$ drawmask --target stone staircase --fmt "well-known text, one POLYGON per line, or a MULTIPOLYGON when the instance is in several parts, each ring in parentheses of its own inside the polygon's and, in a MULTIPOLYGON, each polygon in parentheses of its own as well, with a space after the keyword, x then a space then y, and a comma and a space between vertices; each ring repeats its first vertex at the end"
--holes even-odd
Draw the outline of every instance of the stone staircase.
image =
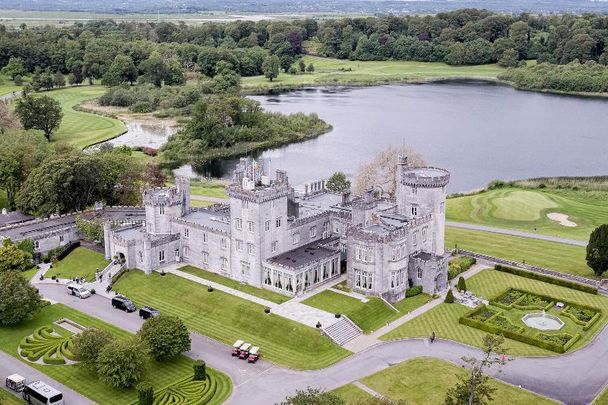
POLYGON ((347 317, 343 315, 342 316, 339 321, 323 329, 324 334, 325 334, 335 343, 341 346, 349 342, 362 334, 362 330, 347 317))

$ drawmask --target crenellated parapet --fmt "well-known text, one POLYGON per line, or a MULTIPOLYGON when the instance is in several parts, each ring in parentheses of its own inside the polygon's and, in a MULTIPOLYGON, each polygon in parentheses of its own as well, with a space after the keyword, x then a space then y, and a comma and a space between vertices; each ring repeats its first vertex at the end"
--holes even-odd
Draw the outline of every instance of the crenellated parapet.
POLYGON ((238 199, 258 204, 280 198, 289 196, 292 192, 292 188, 287 184, 281 184, 279 185, 275 184, 265 187, 257 187, 253 189, 244 189, 238 184, 232 184, 227 187, 227 193, 229 197, 238 199))
POLYGON ((450 173, 445 169, 433 167, 403 167, 400 181, 404 185, 415 187, 436 188, 445 186, 449 183, 450 177, 450 173))
POLYGON ((161 187, 157 188, 145 188, 143 195, 143 199, 144 205, 159 206, 174 206, 182 204, 182 194, 177 187, 161 187))
POLYGON ((431 222, 433 218, 431 213, 423 216, 417 217, 399 227, 392 227, 384 225, 386 232, 380 233, 365 227, 361 225, 353 226, 348 229, 347 236, 351 236, 359 240, 370 242, 376 242, 381 243, 394 241, 402 239, 408 235, 411 230, 420 226, 431 222))

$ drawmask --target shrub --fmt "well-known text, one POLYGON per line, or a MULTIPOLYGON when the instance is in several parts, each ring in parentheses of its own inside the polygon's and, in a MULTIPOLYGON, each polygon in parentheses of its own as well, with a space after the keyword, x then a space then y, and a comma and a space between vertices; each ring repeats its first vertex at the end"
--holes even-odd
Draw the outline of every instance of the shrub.
POLYGON ((74 353, 77 359, 90 366, 95 366, 100 352, 105 346, 113 341, 113 336, 108 331, 95 328, 88 328, 75 338, 75 346, 74 353))
POLYGON ((533 279, 564 287, 570 288, 592 294, 597 294, 597 289, 590 286, 566 280, 560 279, 542 274, 538 273, 501 265, 495 265, 495 270, 504 272, 527 278, 533 279))
POLYGON ((138 396, 138 405, 153 405, 154 399, 154 390, 151 384, 147 382, 142 382, 137 386, 138 396))
POLYGON ((466 271, 470 269, 470 267, 476 263, 476 259, 472 257, 466 256, 461 256, 453 259, 449 262, 448 269, 448 279, 453 279, 461 273, 466 271))
POLYGON ((209 286, 208 288, 208 292, 213 292, 214 291, 213 287, 209 286))
POLYGON ((157 149, 150 147, 143 147, 142 150, 145 155, 151 156, 153 157, 157 155, 158 151, 157 149))
POLYGON ((270 308, 266 307, 264 310, 264 311, 266 314, 270 314, 271 311, 270 308))
POLYGON ((340 313, 336 313, 335 316, 335 318, 341 318, 342 315, 340 313))
POLYGON ((457 285, 457 289, 460 291, 467 291, 466 282, 463 276, 459 277, 457 285))
POLYGON ((115 341, 106 345, 100 352, 97 361, 97 370, 100 380, 104 383, 115 388, 126 388, 134 386, 141 380, 148 365, 148 351, 144 344, 138 339, 134 338, 127 340, 115 341))
POLYGON ((148 113, 153 112, 154 108, 151 103, 150 103, 146 101, 139 101, 132 105, 131 104, 130 110, 135 113, 148 113))
POLYGON ((454 303, 454 297, 453 293, 451 289, 449 289, 445 298, 444 302, 447 303, 454 303))
POLYGON ((0 325, 14 325, 26 320, 31 319, 42 307, 42 301, 37 289, 30 285, 28 280, 26 280, 20 272, 14 271, 8 271, 0 273, 0 304, 0 325))
POLYGON ((202 381, 206 379, 206 363, 202 360, 196 360, 193 365, 194 375, 193 380, 196 381, 202 381))
POLYGON ((407 289, 405 295, 406 297, 410 297, 415 296, 421 294, 423 290, 422 286, 418 285, 420 286, 414 286, 407 289))
POLYGON ((161 315, 162 316, 149 318, 144 324, 138 333, 142 341, 146 342, 154 357, 158 361, 163 361, 177 356, 191 349, 191 341, 188 330, 182 320, 175 316, 161 315))

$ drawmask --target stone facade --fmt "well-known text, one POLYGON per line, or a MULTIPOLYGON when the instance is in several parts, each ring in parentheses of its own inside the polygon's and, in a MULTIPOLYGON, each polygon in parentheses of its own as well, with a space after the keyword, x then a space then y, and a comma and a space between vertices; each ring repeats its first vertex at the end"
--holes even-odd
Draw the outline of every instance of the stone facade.
POLYGON ((406 158, 399 161, 396 196, 394 200, 377 198, 372 191, 352 199, 348 194, 338 195, 326 192, 323 181, 310 182, 294 190, 285 172, 277 170, 274 180, 270 178, 263 162, 242 158, 234 173, 233 181, 227 188, 229 203, 202 209, 191 209, 189 201, 189 183, 187 179, 178 179, 176 187, 148 189, 144 192, 145 225, 116 228, 106 227, 106 257, 123 257, 128 268, 140 268, 148 273, 170 263, 185 262, 254 286, 270 289, 289 295, 298 295, 338 277, 345 260, 349 286, 358 292, 382 297, 392 302, 402 299, 410 286, 421 285, 426 293, 439 292, 447 287, 447 262, 444 250, 445 199, 449 173, 441 168, 409 168, 406 158))

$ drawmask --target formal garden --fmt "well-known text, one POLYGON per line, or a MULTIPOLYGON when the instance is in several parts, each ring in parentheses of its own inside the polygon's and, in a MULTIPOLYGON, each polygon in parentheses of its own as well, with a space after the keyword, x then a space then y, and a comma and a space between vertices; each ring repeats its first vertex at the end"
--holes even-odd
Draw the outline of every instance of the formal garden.
POLYGON ((438 338, 448 339, 470 345, 480 347, 483 336, 488 332, 504 334, 507 339, 506 345, 509 349, 509 354, 520 356, 549 356, 572 351, 587 345, 599 332, 606 323, 608 310, 608 298, 598 294, 587 287, 565 283, 561 280, 554 279, 543 281, 493 269, 487 269, 466 280, 466 289, 476 296, 488 300, 489 305, 473 309, 454 303, 443 303, 381 337, 382 340, 389 340, 416 337, 428 337, 434 331, 438 338), (545 318, 557 317, 564 325, 556 330, 541 330, 529 327, 522 320, 527 314, 537 314, 540 322, 545 318), (557 284, 548 282, 557 280, 557 284))
MULTIPOLYGON (((137 402, 143 386, 151 388, 148 392, 154 396, 154 404, 189 403, 198 403, 198 398, 205 398, 205 404, 220 404, 228 398, 233 387, 227 376, 175 352, 159 358, 161 351, 152 346, 141 346, 148 341, 143 327, 136 337, 127 332, 61 304, 45 305, 32 319, 10 326, 0 326, 0 350, 22 360, 57 381, 98 403, 133 404, 137 402), (115 358, 130 358, 129 367, 116 367, 115 358)), ((188 331, 183 327, 186 337, 188 331)))

